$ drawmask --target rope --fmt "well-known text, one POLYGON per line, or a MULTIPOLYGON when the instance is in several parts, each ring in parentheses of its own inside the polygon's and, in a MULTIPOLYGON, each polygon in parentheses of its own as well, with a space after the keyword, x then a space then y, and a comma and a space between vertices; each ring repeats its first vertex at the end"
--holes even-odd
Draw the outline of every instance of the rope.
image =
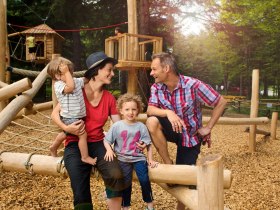
POLYGON ((43 20, 43 18, 39 16, 40 15, 33 10, 31 9, 33 8, 31 8, 26 4, 22 1, 20 0, 21 4, 22 3, 29 9, 41 20, 43 20))
POLYGON ((4 171, 3 170, 3 160, 1 158, 2 153, 7 152, 6 150, 2 150, 1 152, 0 150, 0 172, 4 171))
POLYGON ((28 120, 33 122, 39 125, 47 127, 53 127, 58 128, 56 127, 58 126, 54 125, 49 124, 51 125, 44 124, 34 120, 29 117, 25 115, 21 115, 24 117, 22 118, 28 119, 28 120))
POLYGON ((13 57, 18 46, 22 39, 22 37, 20 37, 20 38, 11 56, 13 57))
POLYGON ((36 153, 32 153, 28 156, 27 160, 24 165, 25 165, 25 167, 29 172, 31 175, 34 175, 33 169, 33 165, 34 164, 30 163, 31 157, 36 153))
POLYGON ((30 27, 18 25, 13 24, 9 23, 7 24, 9 24, 16 27, 21 28, 23 28, 28 29, 33 28, 37 30, 41 30, 47 33, 47 31, 65 32, 72 32, 89 31, 93 31, 105 29, 109 28, 113 28, 121 25, 128 24, 128 22, 122 22, 124 23, 120 23, 106 26, 91 28, 87 28, 73 29, 54 29, 56 30, 51 29, 47 30, 47 29, 36 28, 36 26, 34 27, 30 27))

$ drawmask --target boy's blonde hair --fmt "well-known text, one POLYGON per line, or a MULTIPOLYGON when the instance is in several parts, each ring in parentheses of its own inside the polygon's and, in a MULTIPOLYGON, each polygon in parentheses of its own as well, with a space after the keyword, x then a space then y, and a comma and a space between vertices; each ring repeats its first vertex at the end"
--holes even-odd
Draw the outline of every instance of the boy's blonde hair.
POLYGON ((66 64, 68 67, 71 74, 73 74, 74 68, 74 64, 69 60, 63 57, 57 57, 50 61, 50 64, 49 62, 47 72, 53 80, 57 80, 56 77, 56 75, 60 75, 61 73, 61 71, 59 69, 59 65, 62 64, 66 64))
POLYGON ((138 114, 142 112, 145 105, 144 104, 142 101, 142 100, 141 96, 137 95, 134 95, 132 94, 127 93, 122 95, 118 98, 117 103, 117 108, 119 112, 122 108, 122 107, 125 102, 129 102, 133 101, 137 104, 138 112, 139 110, 138 114))

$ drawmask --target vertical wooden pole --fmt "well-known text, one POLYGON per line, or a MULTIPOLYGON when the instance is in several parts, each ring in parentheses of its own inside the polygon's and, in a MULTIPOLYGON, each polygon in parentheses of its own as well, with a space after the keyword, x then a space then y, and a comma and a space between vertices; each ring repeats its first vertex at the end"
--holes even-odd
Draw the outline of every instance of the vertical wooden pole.
MULTIPOLYGON (((6 53, 7 39, 7 35, 6 18, 7 20, 6 13, 7 4, 6 0, 0 0, 0 81, 5 82, 6 82, 6 53)), ((0 111, 3 110, 6 105, 6 102, 2 101, 0 103, 0 111)))
POLYGON ((224 195, 223 178, 224 180, 223 173, 223 159, 221 155, 212 155, 201 158, 197 163, 198 167, 197 181, 198 195, 198 209, 217 210, 224 210, 224 195))
MULTIPOLYGON (((53 108, 57 105, 58 101, 56 95, 55 96, 54 86, 54 82, 52 79, 52 96, 53 108)), ((55 58, 62 56, 59 54, 52 54, 52 60, 55 58)))
MULTIPOLYGON (((254 69, 252 75, 252 90, 251 103, 250 114, 250 118, 253 118, 258 117, 259 98, 259 71, 258 69, 254 69)), ((249 140, 249 152, 251 152, 251 153, 256 151, 256 132, 257 126, 255 125, 250 125, 249 140)))
MULTIPOLYGON (((134 34, 138 34, 137 13, 137 1, 135 0, 127 0, 128 18, 128 33, 134 34)), ((136 68, 130 68, 129 72, 128 73, 128 81, 127 92, 132 94, 136 94, 138 85, 137 70, 136 68)), ((132 60, 139 60, 139 53, 138 38, 134 37, 129 37, 129 39, 130 53, 128 54, 129 58, 127 59, 132 60)))
MULTIPOLYGON (((6 60, 7 58, 6 65, 6 70, 9 65, 10 67, 10 54, 8 42, 8 37, 7 35, 6 46, 6 60)), ((10 84, 11 76, 11 75, 10 71, 6 71, 6 83, 9 84, 10 84)))
POLYGON ((276 136, 277 126, 278 116, 278 112, 274 112, 272 113, 271 126, 271 132, 270 130, 271 134, 271 140, 275 140, 277 139, 276 136))

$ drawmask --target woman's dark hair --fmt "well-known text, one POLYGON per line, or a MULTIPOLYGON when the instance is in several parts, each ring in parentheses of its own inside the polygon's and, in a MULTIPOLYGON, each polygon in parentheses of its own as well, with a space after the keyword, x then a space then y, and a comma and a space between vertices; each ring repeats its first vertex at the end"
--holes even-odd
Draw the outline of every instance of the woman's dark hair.
POLYGON ((95 67, 89 70, 91 72, 84 76, 86 77, 86 78, 90 80, 91 79, 95 80, 95 76, 99 75, 98 74, 98 70, 104 68, 107 63, 110 63, 114 65, 113 61, 109 60, 105 60, 99 64, 95 67))

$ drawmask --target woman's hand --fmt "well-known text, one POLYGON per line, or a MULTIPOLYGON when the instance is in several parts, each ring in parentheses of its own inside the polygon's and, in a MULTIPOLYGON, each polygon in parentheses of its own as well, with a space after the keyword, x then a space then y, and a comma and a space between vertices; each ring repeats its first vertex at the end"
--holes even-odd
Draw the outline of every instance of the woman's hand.
POLYGON ((111 162, 109 161, 113 161, 114 157, 116 157, 115 153, 111 150, 107 150, 106 155, 105 153, 104 160, 111 162))
POLYGON ((64 129, 67 133, 71 133, 71 134, 79 136, 85 133, 85 125, 83 120, 79 120, 75 122, 74 122, 71 124, 67 125, 65 129, 64 129))

